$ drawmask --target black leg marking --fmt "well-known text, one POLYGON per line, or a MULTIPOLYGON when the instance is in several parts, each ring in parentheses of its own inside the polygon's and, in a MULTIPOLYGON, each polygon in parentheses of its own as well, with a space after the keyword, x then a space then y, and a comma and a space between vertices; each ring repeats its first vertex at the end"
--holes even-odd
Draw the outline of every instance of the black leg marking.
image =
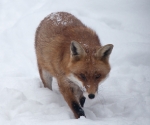
POLYGON ((83 108, 85 102, 85 98, 86 99, 84 96, 80 98, 80 104, 83 108))
POLYGON ((79 119, 80 116, 85 116, 84 110, 81 108, 77 102, 72 102, 72 106, 74 111, 77 113, 79 119))

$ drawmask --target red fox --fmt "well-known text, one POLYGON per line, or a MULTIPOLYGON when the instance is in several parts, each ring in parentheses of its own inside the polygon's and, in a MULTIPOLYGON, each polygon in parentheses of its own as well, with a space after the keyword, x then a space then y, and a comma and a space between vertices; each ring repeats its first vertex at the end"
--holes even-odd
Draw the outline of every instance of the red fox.
POLYGON ((66 12, 55 12, 57 13, 52 13, 42 20, 39 26, 36 31, 35 41, 35 45, 38 67, 40 76, 43 83, 45 87, 47 87, 52 90, 52 77, 56 78, 58 83, 59 89, 65 100, 68 104, 74 114, 75 118, 79 118, 81 116, 85 116, 84 110, 82 108, 86 99, 85 95, 88 95, 88 98, 93 99, 98 91, 98 87, 101 82, 106 78, 110 71, 109 58, 113 48, 113 44, 108 44, 104 46, 101 45, 99 38, 96 33, 91 29, 84 25, 81 21, 71 14, 66 12))

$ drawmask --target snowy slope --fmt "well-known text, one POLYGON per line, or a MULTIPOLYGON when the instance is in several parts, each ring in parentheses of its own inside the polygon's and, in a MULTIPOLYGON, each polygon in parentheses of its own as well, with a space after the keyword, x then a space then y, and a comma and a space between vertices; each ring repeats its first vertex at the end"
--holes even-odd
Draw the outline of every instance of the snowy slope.
POLYGON ((21 0, 0 0, 0 80, 0 125, 150 125, 150 22, 150 1, 148 0, 105 0, 91 0, 93 1, 81 0, 72 1, 70 0, 21 0), (72 13, 88 26, 94 29, 99 36, 103 45, 110 43, 115 45, 110 60, 112 68, 109 78, 99 87, 99 93, 95 100, 91 100, 87 99, 84 109, 87 117, 86 118, 82 117, 79 119, 74 119, 72 112, 69 108, 58 90, 56 80, 54 80, 54 86, 55 90, 51 91, 46 88, 44 88, 39 76, 37 68, 34 47, 34 37, 36 28, 42 19, 50 13, 58 11, 66 11, 72 13))

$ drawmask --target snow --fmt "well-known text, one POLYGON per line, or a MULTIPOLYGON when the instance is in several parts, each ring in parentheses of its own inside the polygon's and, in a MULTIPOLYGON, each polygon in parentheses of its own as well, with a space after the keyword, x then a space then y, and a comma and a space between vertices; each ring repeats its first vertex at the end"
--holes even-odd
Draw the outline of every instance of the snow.
POLYGON ((149 26, 150 18, 150 7, 149 9, 150 1, 148 0, 113 0, 115 1, 107 0, 94 0, 90 1, 84 0, 78 0, 74 1, 66 0, 43 0, 39 1, 33 0, 1 0, 0 5, 0 73, 0 125, 50 125, 97 125, 150 125, 150 24, 149 26), (85 24, 95 30, 101 39, 102 45, 113 44, 114 48, 110 57, 110 61, 112 68, 111 72, 108 78, 99 88, 99 92, 97 96, 94 100, 86 99, 84 110, 87 118, 82 117, 79 119, 75 119, 72 112, 59 92, 56 80, 53 81, 53 85, 54 91, 50 91, 48 88, 44 88, 39 76, 36 61, 34 46, 34 37, 36 29, 42 19, 51 13, 59 11, 65 11, 73 14, 85 24))
POLYGON ((61 22, 62 25, 67 22, 64 21, 63 23, 61 15, 59 13, 55 12, 53 13, 51 13, 51 14, 47 16, 48 20, 52 20, 54 24, 55 25, 59 25, 61 22))

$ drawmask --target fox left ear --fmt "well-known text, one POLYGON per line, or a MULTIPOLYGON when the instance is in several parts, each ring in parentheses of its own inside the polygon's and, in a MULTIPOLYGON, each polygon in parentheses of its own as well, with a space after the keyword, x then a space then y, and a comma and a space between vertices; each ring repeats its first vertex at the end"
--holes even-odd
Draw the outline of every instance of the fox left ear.
POLYGON ((113 48, 113 45, 112 44, 108 44, 104 46, 99 49, 96 54, 96 57, 101 60, 106 60, 107 61, 108 60, 113 48))
POLYGON ((71 56, 73 60, 78 60, 85 55, 85 51, 81 45, 77 42, 76 41, 72 41, 70 46, 71 56))

